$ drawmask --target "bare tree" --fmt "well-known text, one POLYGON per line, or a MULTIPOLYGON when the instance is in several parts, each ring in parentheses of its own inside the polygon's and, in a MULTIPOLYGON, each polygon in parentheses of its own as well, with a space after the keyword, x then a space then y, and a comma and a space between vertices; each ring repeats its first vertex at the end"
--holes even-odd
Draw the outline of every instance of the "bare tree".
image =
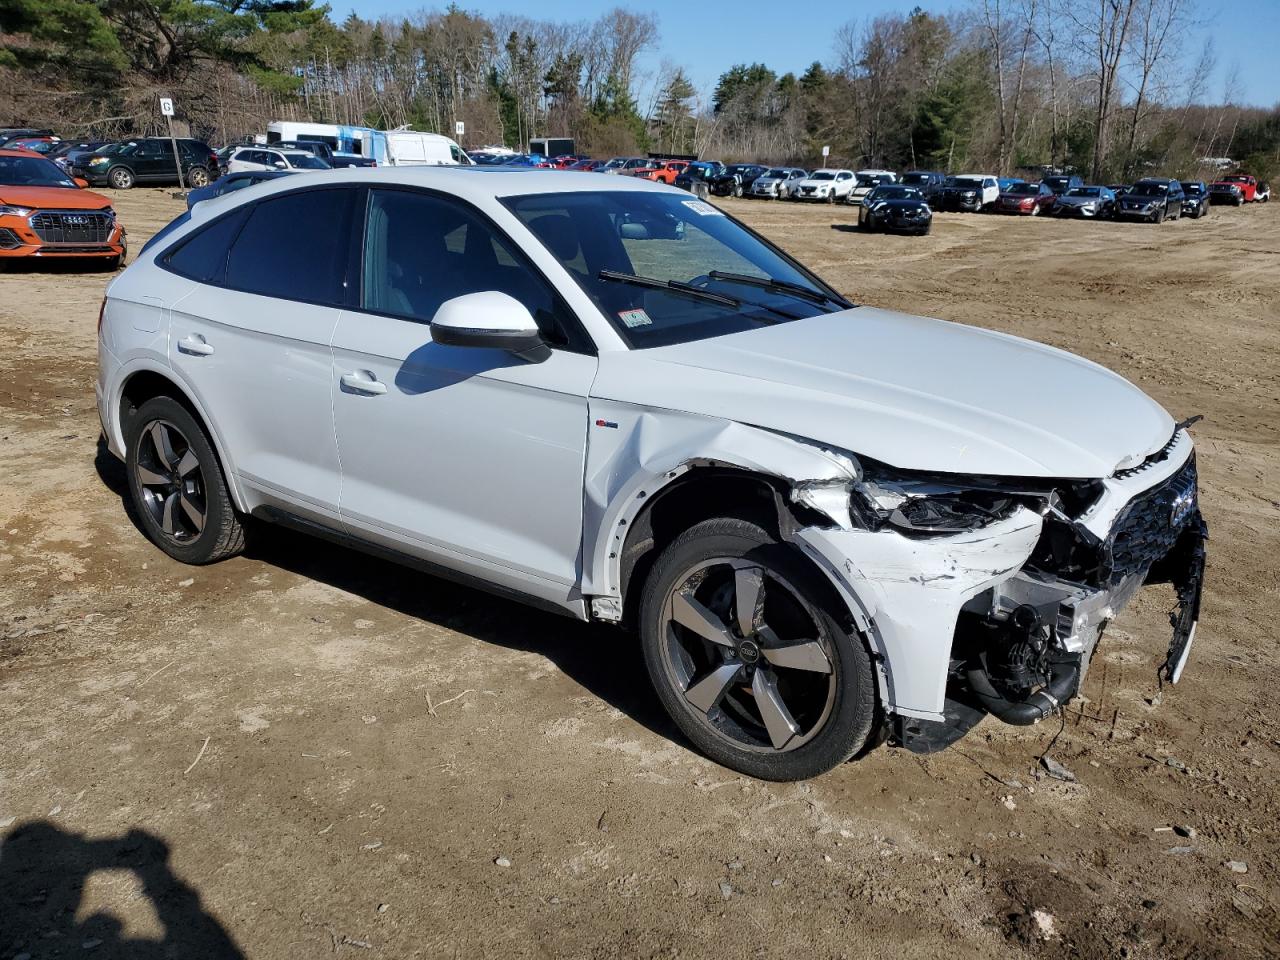
POLYGON ((1135 15, 1136 23, 1128 58, 1134 96, 1128 141, 1126 162, 1132 164, 1136 150, 1140 126, 1150 106, 1149 95, 1158 70, 1178 61, 1184 34, 1190 20, 1190 0, 1139 0, 1135 15))
POLYGON ((1131 29, 1139 0, 1091 0, 1066 5, 1065 11, 1074 28, 1073 40, 1091 65, 1092 82, 1095 86, 1094 139, 1090 174, 1095 181, 1102 178, 1108 153, 1111 122, 1116 106, 1119 82, 1119 72, 1129 47, 1131 29))

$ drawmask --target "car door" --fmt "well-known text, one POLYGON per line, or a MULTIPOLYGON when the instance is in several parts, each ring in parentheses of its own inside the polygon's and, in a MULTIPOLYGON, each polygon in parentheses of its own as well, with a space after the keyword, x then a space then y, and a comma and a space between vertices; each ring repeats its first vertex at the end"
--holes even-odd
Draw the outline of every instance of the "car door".
POLYGON ((360 307, 344 312, 333 337, 333 412, 343 475, 340 513, 351 534, 559 604, 572 596, 579 578, 588 393, 597 368, 594 351, 560 298, 512 242, 482 214, 457 199, 428 191, 387 187, 368 190, 360 307), (531 364, 503 350, 434 344, 428 324, 442 302, 463 294, 497 289, 527 305, 553 347, 547 360, 531 364))
POLYGON ((148 139, 140 141, 129 157, 137 181, 144 182, 155 181, 163 178, 167 169, 171 169, 173 165, 172 156, 169 157, 167 167, 165 163, 164 142, 156 139, 148 139))
POLYGON ((171 306, 170 361, 211 416, 242 486, 252 492, 252 501, 336 526, 341 475, 332 423, 330 339, 347 297, 355 189, 338 186, 301 189, 239 206, 206 227, 176 251, 165 266, 200 282, 171 306))

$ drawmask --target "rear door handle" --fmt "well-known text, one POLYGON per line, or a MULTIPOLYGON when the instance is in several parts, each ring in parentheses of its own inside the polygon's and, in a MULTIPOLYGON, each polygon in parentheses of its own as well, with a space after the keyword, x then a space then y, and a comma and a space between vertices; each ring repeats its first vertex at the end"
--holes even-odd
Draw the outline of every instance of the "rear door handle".
POLYGON ((381 395, 387 393, 387 388, 385 384, 377 380, 372 374, 365 371, 358 371, 343 375, 340 379, 341 384, 351 391, 367 395, 381 395))
POLYGON ((188 336, 177 343, 177 347, 180 352, 198 356, 207 356, 214 353, 214 347, 205 340, 203 336, 196 334, 188 336))

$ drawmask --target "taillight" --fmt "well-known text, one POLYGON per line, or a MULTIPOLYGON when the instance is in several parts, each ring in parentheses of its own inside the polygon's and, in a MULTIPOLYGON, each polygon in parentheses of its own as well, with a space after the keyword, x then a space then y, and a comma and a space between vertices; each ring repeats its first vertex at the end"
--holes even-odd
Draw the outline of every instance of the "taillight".
POLYGON ((104 319, 105 309, 107 302, 107 298, 104 296, 101 303, 98 316, 97 329, 99 336, 101 335, 101 331, 104 319))

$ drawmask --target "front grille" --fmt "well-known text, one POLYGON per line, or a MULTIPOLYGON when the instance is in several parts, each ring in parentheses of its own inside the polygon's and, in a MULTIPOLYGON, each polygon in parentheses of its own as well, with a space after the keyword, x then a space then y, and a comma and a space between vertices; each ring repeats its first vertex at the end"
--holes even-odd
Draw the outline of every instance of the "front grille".
POLYGON ((1183 530, 1197 515, 1197 476, 1194 452, 1182 468, 1173 476, 1135 498, 1122 510, 1102 548, 1102 579, 1107 586, 1115 586, 1132 574, 1143 572, 1169 552, 1183 530))
POLYGON ((109 239, 114 225, 113 218, 104 213, 89 211, 66 211, 62 212, 41 212, 31 217, 30 222, 33 230, 44 244, 103 244, 109 239))

